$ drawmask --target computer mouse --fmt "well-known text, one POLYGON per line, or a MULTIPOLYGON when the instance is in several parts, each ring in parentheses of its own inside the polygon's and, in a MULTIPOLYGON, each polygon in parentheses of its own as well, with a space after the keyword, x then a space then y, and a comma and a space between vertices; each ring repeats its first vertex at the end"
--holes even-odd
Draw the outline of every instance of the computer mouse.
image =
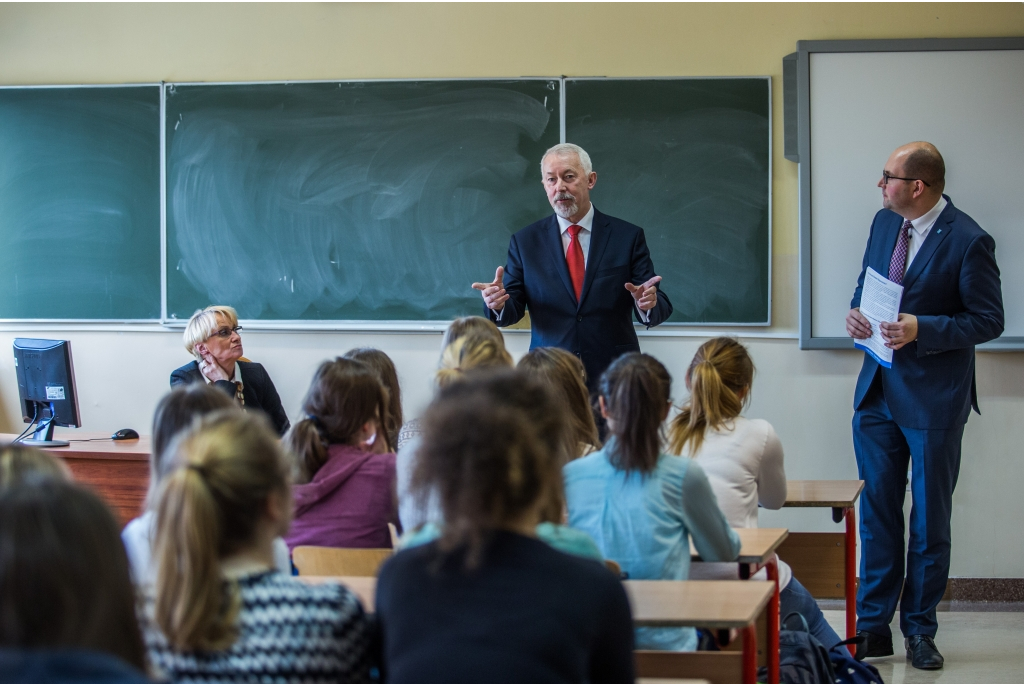
POLYGON ((122 440, 139 439, 139 433, 131 428, 126 428, 116 431, 111 437, 112 440, 122 440))

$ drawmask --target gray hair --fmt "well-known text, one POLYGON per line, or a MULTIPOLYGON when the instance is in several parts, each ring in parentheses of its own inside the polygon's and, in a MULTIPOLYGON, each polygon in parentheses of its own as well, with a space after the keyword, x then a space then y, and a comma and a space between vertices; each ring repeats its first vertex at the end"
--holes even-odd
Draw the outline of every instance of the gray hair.
POLYGON ((589 155, 584 149, 577 145, 569 143, 560 143, 548 149, 543 156, 541 162, 541 169, 543 175, 543 160, 550 155, 556 155, 563 158, 570 155, 577 155, 585 175, 588 175, 593 172, 593 168, 591 159, 589 155))

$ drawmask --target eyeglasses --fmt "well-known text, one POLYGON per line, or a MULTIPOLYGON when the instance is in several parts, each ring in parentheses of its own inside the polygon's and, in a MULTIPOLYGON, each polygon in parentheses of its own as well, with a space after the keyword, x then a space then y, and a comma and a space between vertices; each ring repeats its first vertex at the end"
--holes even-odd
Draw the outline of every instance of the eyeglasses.
POLYGON ((230 338, 232 334, 233 334, 242 330, 242 326, 238 325, 231 328, 225 327, 218 330, 213 333, 211 337, 214 336, 224 339, 230 338))
POLYGON ((920 180, 926 186, 930 188, 931 184, 921 179, 898 177, 891 175, 886 171, 883 171, 882 178, 882 182, 883 186, 888 185, 888 180, 896 180, 913 181, 920 180))

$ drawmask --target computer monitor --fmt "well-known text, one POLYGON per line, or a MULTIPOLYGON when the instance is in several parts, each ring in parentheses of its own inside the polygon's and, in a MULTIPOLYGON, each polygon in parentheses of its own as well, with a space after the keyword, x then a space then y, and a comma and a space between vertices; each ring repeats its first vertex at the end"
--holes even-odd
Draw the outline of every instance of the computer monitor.
POLYGON ((31 424, 19 438, 24 440, 25 444, 42 447, 67 446, 69 442, 53 440, 54 426, 80 427, 80 417, 71 351, 70 341, 21 338, 16 338, 13 345, 21 408, 24 421, 31 424), (31 429, 31 437, 26 437, 31 429))

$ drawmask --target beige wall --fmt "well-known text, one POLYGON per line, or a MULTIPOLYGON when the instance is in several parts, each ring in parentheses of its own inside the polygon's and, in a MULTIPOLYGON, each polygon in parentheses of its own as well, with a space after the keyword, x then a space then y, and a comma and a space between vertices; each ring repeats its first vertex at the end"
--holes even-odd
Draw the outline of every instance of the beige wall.
MULTIPOLYGON (((773 328, 743 332, 759 369, 750 414, 773 422, 787 449, 787 471, 792 478, 848 478, 856 475, 850 432, 851 400, 860 354, 797 350, 797 167, 782 157, 781 59, 802 39, 957 37, 1024 35, 1024 7, 1020 4, 596 4, 287 4, 109 4, 0 4, 0 84, 41 84, 316 79, 581 75, 639 76, 771 75, 773 79, 773 293, 773 328)), ((955 496, 953 575, 1024 576, 1024 497, 1024 472, 1017 464, 1024 435, 1024 354, 979 354, 978 379, 984 416, 970 419, 964 439, 963 476, 955 496)), ((67 337, 73 341, 82 412, 87 429, 107 431, 130 425, 147 433, 153 407, 166 386, 168 371, 189 360, 180 346, 180 333, 152 327, 20 329, 0 327, 0 349, 9 349, 14 336, 67 337)), ((429 401, 429 377, 437 356, 440 335, 320 332, 254 332, 245 334, 247 355, 267 365, 292 415, 318 361, 358 345, 376 345, 395 357, 406 396, 406 411, 413 416, 429 401)), ((701 337, 642 337, 642 348, 665 361, 678 380, 701 337)), ((0 354, 0 430, 12 430, 20 424, 13 364, 9 354, 0 354)), ((764 515, 763 522, 803 529, 834 530, 826 513, 781 512, 764 515)), ((517 356, 527 349, 529 335, 512 332, 506 337, 517 356)))

